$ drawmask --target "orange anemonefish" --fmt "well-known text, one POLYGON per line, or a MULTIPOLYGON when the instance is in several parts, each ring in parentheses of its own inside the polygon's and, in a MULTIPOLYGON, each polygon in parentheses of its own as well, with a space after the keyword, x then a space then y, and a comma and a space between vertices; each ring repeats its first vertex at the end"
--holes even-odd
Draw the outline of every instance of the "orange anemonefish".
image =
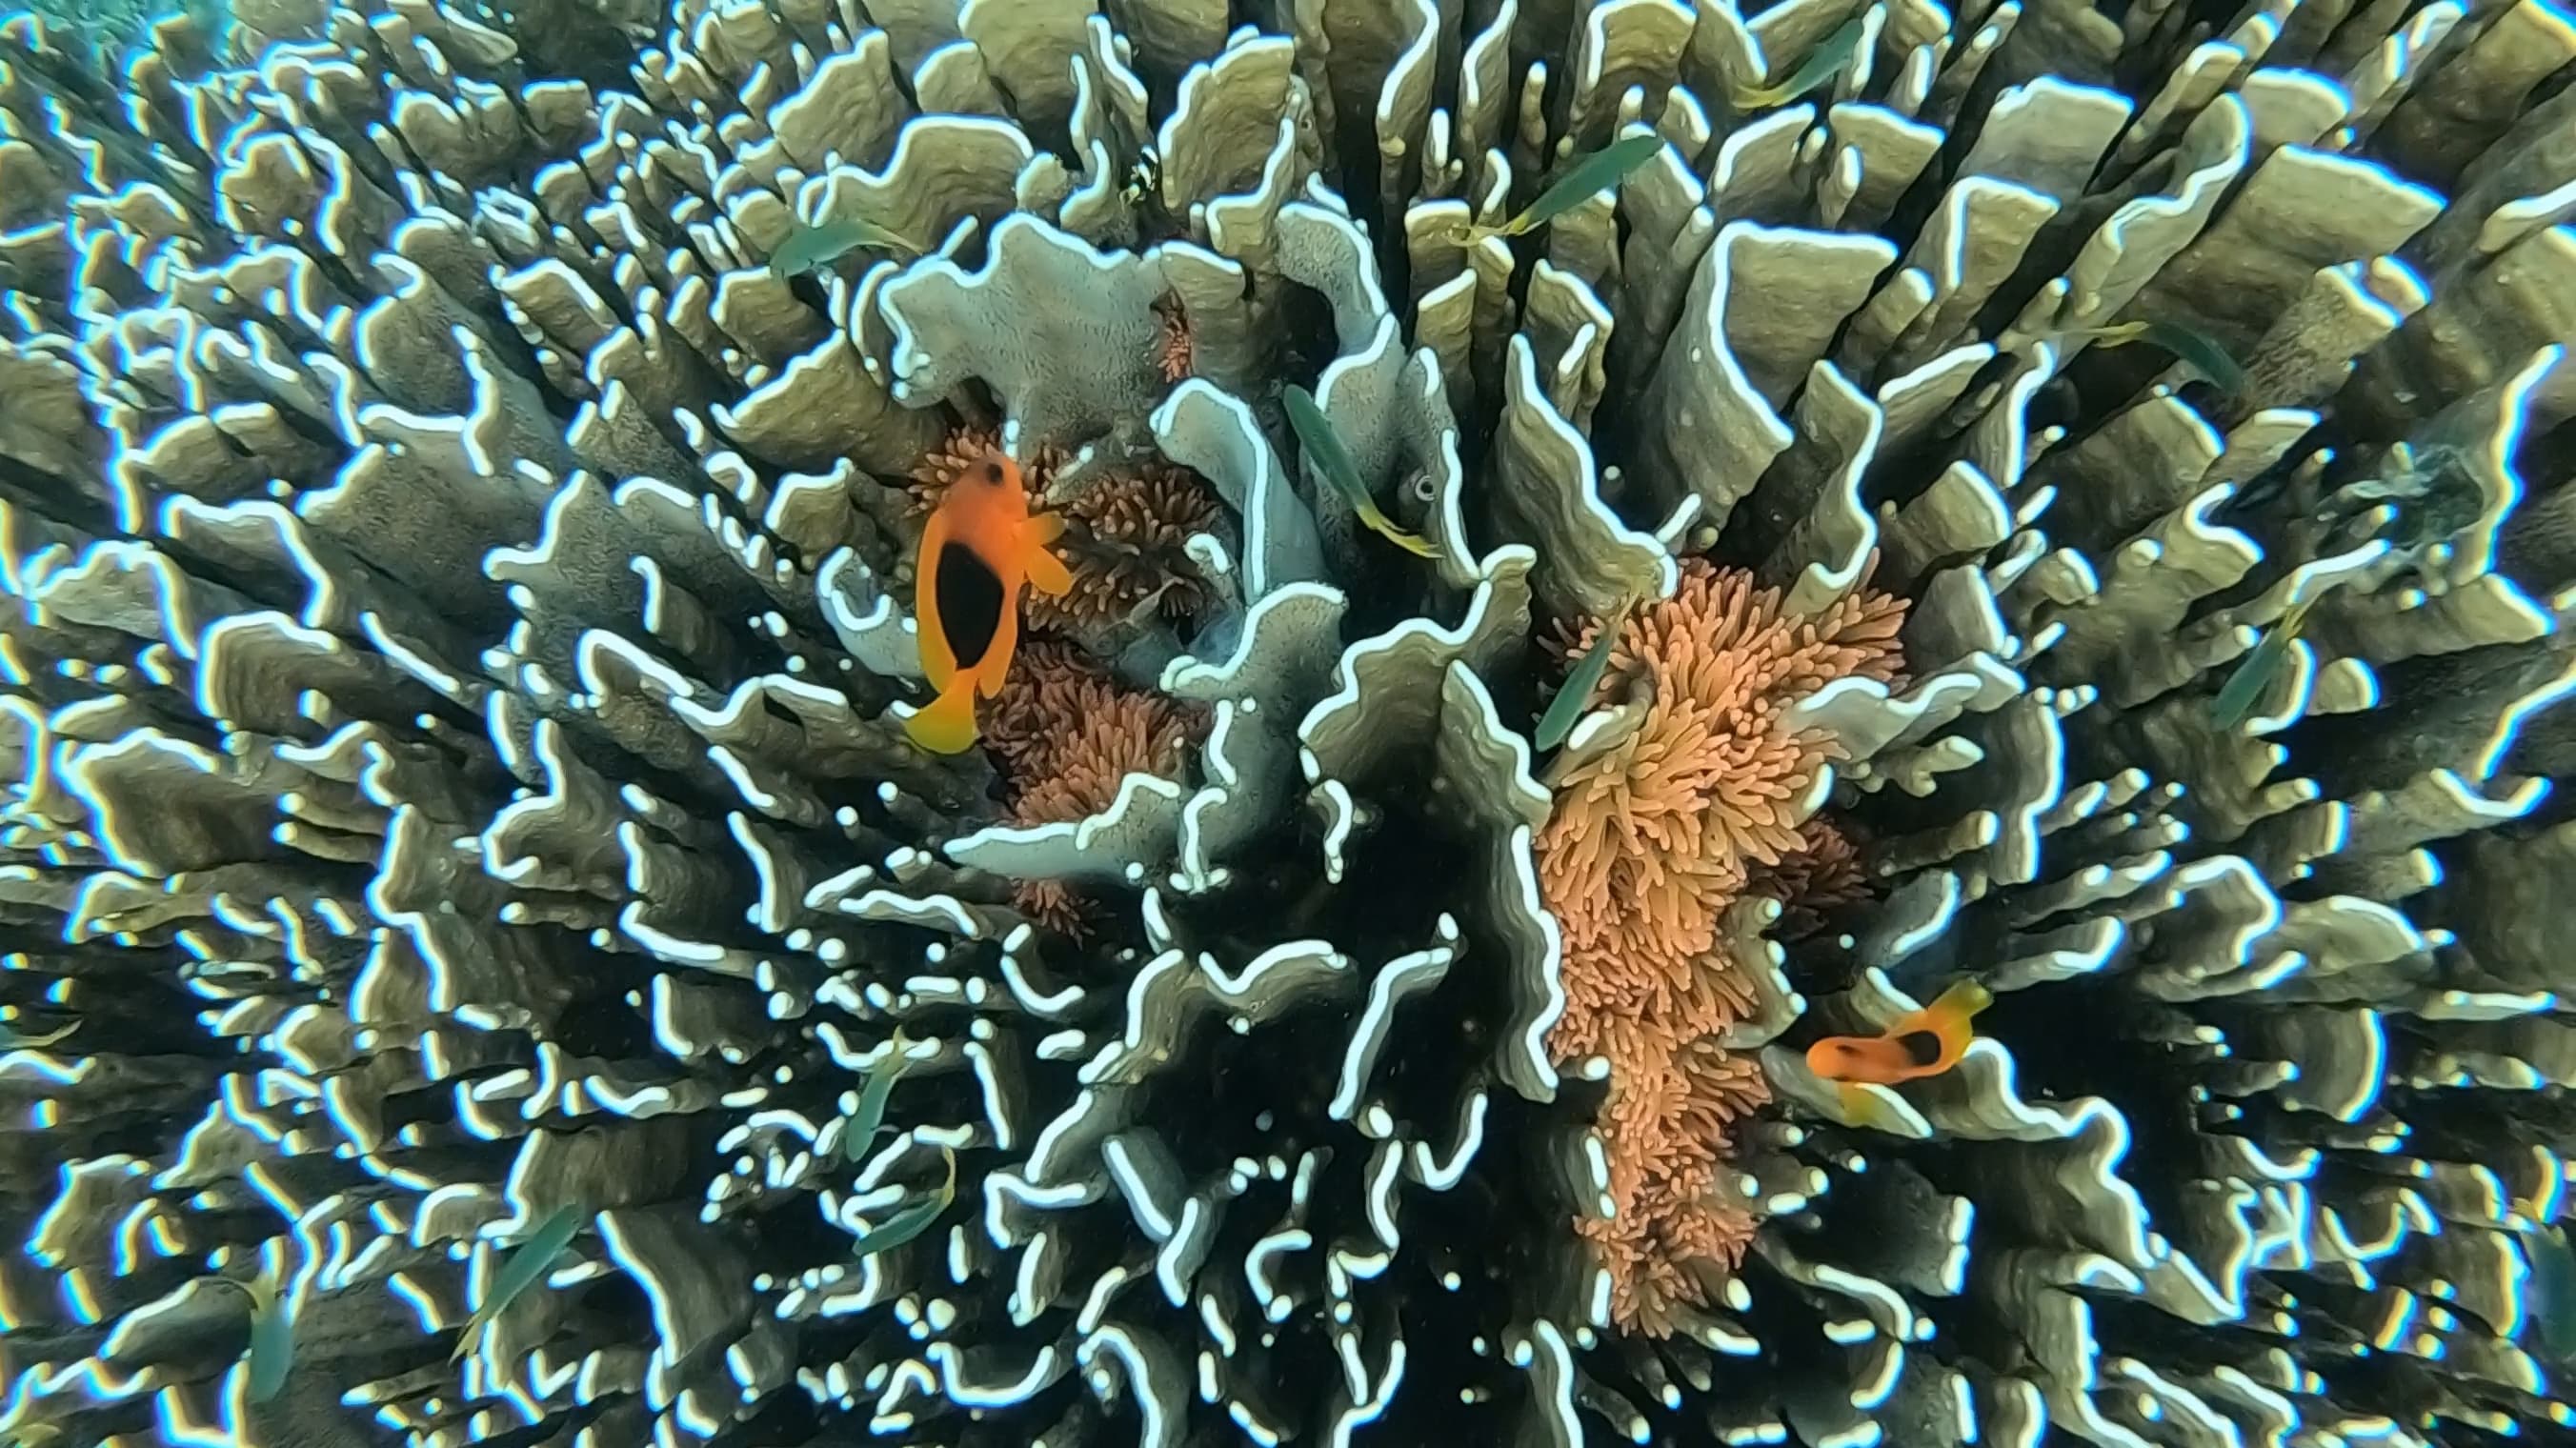
POLYGON ((978 737, 974 700, 999 694, 1016 649, 1020 592, 1023 582, 1056 597, 1069 592, 1073 580, 1064 563, 1046 549, 1064 529, 1060 515, 1030 513, 1022 473, 1011 459, 995 449, 973 464, 944 494, 922 533, 916 568, 916 619, 922 668, 937 698, 904 721, 907 734, 921 748, 946 755, 966 751, 978 737))
POLYGON ((1888 1086, 1946 1072, 1958 1063, 1974 1037, 1971 1019, 1993 1002, 1991 992, 1971 980, 1953 985, 1929 1006, 1898 1018, 1879 1037, 1833 1036, 1816 1041, 1807 1051, 1807 1066, 1819 1079, 1836 1083, 1846 1119, 1857 1125, 1874 1125, 1885 1116, 1883 1109, 1854 1083, 1888 1086))

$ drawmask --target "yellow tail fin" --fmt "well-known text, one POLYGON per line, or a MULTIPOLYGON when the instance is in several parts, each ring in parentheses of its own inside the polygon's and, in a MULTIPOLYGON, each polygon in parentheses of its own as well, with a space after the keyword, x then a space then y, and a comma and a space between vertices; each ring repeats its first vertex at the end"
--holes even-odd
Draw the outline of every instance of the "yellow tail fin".
POLYGON ((1973 980, 1964 980, 1949 987, 1929 1008, 1932 1014, 1965 1022, 1991 1005, 1994 998, 1989 990, 1973 980))
POLYGON ((974 707, 975 676, 962 673, 952 679, 950 687, 905 720, 905 732, 915 745, 936 754, 959 754, 973 746, 978 736, 974 707))
POLYGON ((1853 1083, 1837 1083, 1837 1097, 1847 1126, 1893 1132, 1893 1114, 1883 1105, 1878 1097, 1853 1083))

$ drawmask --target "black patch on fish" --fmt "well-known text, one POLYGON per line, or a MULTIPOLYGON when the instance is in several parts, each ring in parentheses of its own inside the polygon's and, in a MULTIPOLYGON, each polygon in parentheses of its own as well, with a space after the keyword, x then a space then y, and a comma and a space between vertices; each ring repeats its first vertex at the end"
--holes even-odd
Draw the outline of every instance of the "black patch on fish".
POLYGON ((993 643, 1002 615, 1004 600, 1001 580, 972 549, 954 540, 944 543, 936 567, 934 586, 941 624, 959 670, 971 669, 981 662, 993 643))
POLYGON ((1913 1066, 1931 1066, 1939 1060, 1942 1048, 1941 1039, 1936 1032, 1917 1030, 1893 1038, 1893 1042, 1913 1066))

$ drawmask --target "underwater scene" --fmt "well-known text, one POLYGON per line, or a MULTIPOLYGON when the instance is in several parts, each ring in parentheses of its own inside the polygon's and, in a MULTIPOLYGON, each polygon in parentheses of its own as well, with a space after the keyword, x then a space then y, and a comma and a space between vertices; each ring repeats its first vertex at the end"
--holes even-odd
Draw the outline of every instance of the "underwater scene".
POLYGON ((0 0, 0 1007, 0 1448, 1747 1448, 2475 1448, 2576 1444, 2576 1003, 2576 395, 2576 10, 2538 0, 393 0, 0 0))

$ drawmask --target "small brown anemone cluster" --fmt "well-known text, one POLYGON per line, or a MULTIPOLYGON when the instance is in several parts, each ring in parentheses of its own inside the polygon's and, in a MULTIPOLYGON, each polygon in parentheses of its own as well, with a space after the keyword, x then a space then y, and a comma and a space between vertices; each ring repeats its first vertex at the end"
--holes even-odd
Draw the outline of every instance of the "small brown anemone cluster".
MULTIPOLYGON (((1129 617, 1150 604, 1170 624, 1196 623, 1214 600, 1207 582, 1184 548, 1192 534, 1221 529, 1225 513, 1209 485, 1193 471, 1157 461, 1101 476, 1057 508, 1071 524, 1056 546, 1074 576, 1074 589, 1061 599, 1030 593, 1025 618, 1033 631, 1082 636, 1129 617)), ((996 431, 968 426, 957 431, 913 471, 913 512, 926 515, 966 468, 999 443, 996 431)), ((1024 480, 1036 507, 1067 458, 1058 450, 1047 447, 1023 462, 1024 480)))
POLYGON ((1744 892, 1780 902, 1783 914, 1772 932, 1775 939, 1795 942, 1819 931, 1833 913, 1870 898, 1873 894, 1862 860, 1862 844, 1849 830, 1818 815, 1800 826, 1801 846, 1772 864, 1753 867, 1744 892))
MULTIPOLYGON (((1549 1040, 1561 1062, 1598 1054, 1611 1064, 1609 1092, 1596 1125, 1608 1150, 1614 1215, 1578 1224, 1613 1274, 1613 1308, 1623 1327, 1668 1336, 1690 1308, 1707 1303, 1712 1272, 1733 1268, 1754 1236, 1756 1218, 1715 1190, 1731 1124, 1768 1102, 1768 1088, 1754 1060, 1719 1048, 1715 1038, 1753 1006, 1752 984, 1720 940, 1719 917, 1746 893, 1774 894, 1797 911, 1820 912, 1862 885, 1855 852, 1832 827, 1794 818, 1795 804, 1838 748, 1827 733, 1789 729, 1787 709, 1829 681, 1855 675, 1896 683, 1904 600, 1861 590, 1810 618, 1786 616, 1777 590, 1756 590, 1748 573, 1691 560, 1674 596, 1637 610, 1622 627, 1599 691, 1613 698, 1641 673, 1652 683, 1652 701, 1630 736, 1572 765, 1555 786, 1555 810, 1539 841, 1541 894, 1563 925, 1566 1013, 1549 1040)), ((1598 623, 1556 641, 1569 660, 1590 647, 1598 623)))
POLYGON ((1165 382, 1177 384, 1195 372, 1195 351, 1194 338, 1182 303, 1176 295, 1167 294, 1155 302, 1153 308, 1161 328, 1161 339, 1155 361, 1165 382))
MULTIPOLYGON (((1008 785, 1010 821, 1023 826, 1078 821, 1109 808, 1130 773, 1181 780, 1189 748, 1203 738, 1208 722, 1205 709, 1117 682, 1077 646, 1059 639, 1036 637, 1023 641, 1009 679, 985 720, 985 742, 1008 785)), ((1097 926, 1095 907, 1076 888, 1058 880, 1016 884, 1013 899, 1030 919, 1078 941, 1097 926)))

